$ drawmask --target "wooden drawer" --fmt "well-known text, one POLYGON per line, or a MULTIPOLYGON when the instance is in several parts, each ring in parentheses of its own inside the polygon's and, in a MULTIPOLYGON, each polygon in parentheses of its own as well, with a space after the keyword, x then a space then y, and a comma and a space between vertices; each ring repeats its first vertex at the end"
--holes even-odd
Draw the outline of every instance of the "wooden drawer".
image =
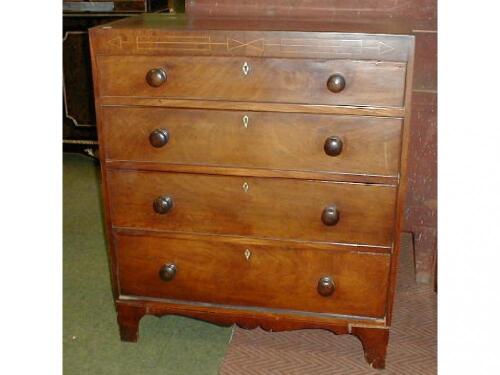
POLYGON ((116 235, 120 291, 122 295, 142 296, 235 305, 252 306, 376 317, 384 317, 390 258, 389 254, 367 254, 343 251, 314 249, 305 244, 283 243, 279 241, 259 241, 227 239, 211 236, 148 236, 140 234, 122 234, 116 235), (336 287, 332 295, 326 296, 319 295, 317 288, 319 278, 330 276, 336 287), (171 281, 163 281, 159 275, 159 269, 166 264, 174 264, 177 272, 171 281))
POLYGON ((144 172, 108 170, 108 185, 112 223, 116 227, 131 227, 173 231, 206 233, 335 242, 388 246, 392 245, 395 210, 396 188, 392 186, 380 186, 346 183, 304 181, 292 179, 216 176, 197 174, 144 172), (322 222, 322 213, 325 208, 335 205, 341 216, 336 225, 328 226, 322 222), (165 214, 158 214, 153 209, 154 199, 163 196, 169 196, 173 202, 173 208, 165 214))
POLYGON ((406 63, 367 61, 339 60, 268 59, 219 57, 190 57, 172 56, 168 57, 146 56, 97 56, 100 96, 164 97, 171 98, 244 101, 259 102, 292 103, 334 105, 382 106, 403 107, 406 63), (159 87, 150 87, 146 81, 146 75, 152 68, 162 68, 166 73, 167 81, 159 87), (334 74, 341 74, 345 79, 345 89, 338 93, 332 93, 327 87, 327 80, 334 74), (242 73, 245 62, 249 67, 248 75, 242 73))
POLYGON ((104 125, 102 131, 106 146, 105 153, 106 160, 115 160, 232 167, 331 172, 391 176, 397 176, 399 166, 402 120, 389 118, 292 114, 279 113, 141 108, 103 107, 101 112, 104 125), (343 146, 339 156, 328 156, 324 149, 326 139, 332 136, 340 137, 343 146), (148 136, 157 129, 168 130, 168 144, 158 148, 152 146, 148 136))

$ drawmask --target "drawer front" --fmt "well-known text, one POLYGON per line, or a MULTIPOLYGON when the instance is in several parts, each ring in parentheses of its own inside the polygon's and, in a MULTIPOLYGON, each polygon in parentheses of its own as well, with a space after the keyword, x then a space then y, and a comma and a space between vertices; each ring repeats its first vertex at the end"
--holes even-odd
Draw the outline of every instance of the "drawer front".
POLYGON ((186 57, 172 56, 168 57, 144 56, 98 56, 97 61, 101 96, 127 96, 219 100, 336 105, 351 105, 403 107, 406 63, 368 61, 239 58, 221 57, 186 57), (150 70, 162 68, 166 75, 166 80, 158 87, 151 87, 146 80, 146 76, 150 70), (339 74, 345 79, 345 88, 336 94, 328 89, 327 84, 330 77, 335 74, 339 74), (248 66, 247 74, 243 73, 248 66))
POLYGON ((190 239, 183 238, 151 237, 139 235, 117 234, 118 271, 121 294, 127 295, 174 299, 232 305, 252 306, 376 317, 384 317, 390 258, 388 254, 367 254, 341 251, 312 249, 303 244, 283 244, 279 241, 270 241, 266 244, 241 241, 237 242, 210 236, 190 239), (330 277, 334 285, 333 294, 327 295, 332 289, 327 282, 320 295, 318 291, 318 282, 325 277, 330 277), (169 265, 163 273, 164 280, 160 278, 160 271, 164 265, 169 265))
POLYGON ((102 111, 103 135, 106 146, 105 157, 109 160, 122 160, 148 162, 285 170, 317 171, 392 176, 397 176, 399 166, 402 119, 367 117, 315 115, 251 112, 141 108, 104 107, 102 111), (338 155, 328 155, 325 150, 325 144, 330 137, 338 137, 343 145, 338 155), (167 130, 168 136, 165 144, 154 148, 149 137, 159 129, 167 130))
POLYGON ((214 176, 198 174, 141 172, 108 170, 108 184, 112 223, 116 227, 147 228, 172 231, 238 235, 271 238, 279 238, 363 244, 385 246, 392 246, 395 210, 396 188, 391 186, 380 186, 346 183, 304 181, 291 179, 214 176), (159 214, 152 208, 156 199, 157 207, 168 207, 166 196, 173 205, 167 213, 159 214), (325 222, 331 224, 338 218, 336 225, 327 225, 322 221, 323 213, 325 222), (329 207, 335 207, 335 210, 324 211, 329 207), (165 197, 162 202, 159 197, 165 197))

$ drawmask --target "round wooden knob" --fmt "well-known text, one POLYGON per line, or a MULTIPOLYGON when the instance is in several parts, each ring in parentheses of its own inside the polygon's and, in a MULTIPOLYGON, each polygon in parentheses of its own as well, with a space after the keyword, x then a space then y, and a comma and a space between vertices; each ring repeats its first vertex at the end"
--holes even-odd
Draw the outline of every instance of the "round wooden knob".
POLYGON ((338 74, 332 74, 334 75, 330 76, 327 82, 327 86, 330 91, 334 93, 338 93, 342 91, 345 87, 346 83, 344 78, 342 75, 338 74))
POLYGON ((324 150, 327 155, 332 156, 339 156, 342 151, 343 143, 340 137, 334 136, 329 136, 325 141, 324 146, 324 150))
POLYGON ((161 267, 159 271, 159 276, 163 281, 168 282, 174 279, 175 276, 177 271, 176 266, 175 264, 171 263, 170 264, 166 264, 161 267))
POLYGON ((173 200, 171 197, 165 196, 161 196, 157 198, 156 198, 153 203, 153 208, 156 213, 161 214, 165 214, 170 211, 170 210, 173 206, 173 200))
POLYGON ((167 75, 164 69, 160 68, 154 68, 150 70, 149 70, 146 76, 146 80, 149 85, 153 87, 158 87, 162 85, 167 79, 167 75))
POLYGON ((336 224, 339 220, 340 216, 340 214, 338 210, 335 205, 333 205, 325 208, 322 213, 321 219, 324 224, 328 226, 332 226, 336 224))
POLYGON ((150 133, 149 139, 150 143, 153 147, 158 148, 165 146, 168 143, 169 139, 169 134, 167 130, 165 129, 157 129, 150 133))
POLYGON ((332 278, 328 276, 319 279, 317 287, 317 290, 320 295, 325 297, 329 296, 333 294, 335 290, 335 284, 332 278))

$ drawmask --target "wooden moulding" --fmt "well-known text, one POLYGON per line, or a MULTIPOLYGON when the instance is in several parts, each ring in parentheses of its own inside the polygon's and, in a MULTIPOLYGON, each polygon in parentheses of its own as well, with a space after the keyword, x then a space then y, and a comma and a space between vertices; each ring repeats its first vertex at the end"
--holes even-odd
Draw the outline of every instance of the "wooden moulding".
POLYGON ((305 246, 310 249, 322 251, 326 251, 334 249, 337 252, 351 252, 381 254, 391 254, 392 246, 374 246, 352 243, 313 242, 309 242, 304 240, 289 240, 270 238, 262 238, 238 236, 232 235, 218 235, 210 233, 201 233, 177 232, 154 229, 141 229, 121 227, 112 227, 113 237, 117 235, 122 235, 145 237, 151 236, 158 237, 163 237, 187 240, 197 239, 201 239, 205 241, 222 241, 229 244, 237 244, 250 246, 257 245, 263 246, 275 243, 280 243, 290 248, 299 248, 305 246))
POLYGON ((205 304, 195 304, 127 299, 116 299, 117 317, 122 341, 137 342, 139 325, 141 318, 146 315, 153 315, 159 317, 166 315, 176 315, 185 316, 206 321, 223 326, 230 326, 235 324, 243 329, 254 329, 259 327, 265 330, 274 332, 305 329, 326 329, 337 335, 346 334, 352 334, 360 340, 364 350, 366 360, 372 368, 381 369, 385 368, 385 361, 389 332, 383 321, 377 320, 359 319, 359 323, 352 317, 347 318, 337 317, 337 318, 295 314, 285 312, 281 313, 271 312, 265 309, 251 310, 242 310, 232 307, 213 306, 205 304))
POLYGON ((135 96, 109 96, 98 99, 96 104, 102 106, 128 106, 157 107, 182 108, 223 110, 264 111, 273 112, 296 113, 327 114, 336 115, 353 115, 368 116, 391 117, 402 118, 405 114, 405 109, 396 107, 355 106, 345 105, 323 105, 258 102, 229 101, 225 100, 218 101, 214 100, 196 100, 173 98, 141 97, 135 96))
POLYGON ((350 183, 355 183, 378 184, 388 186, 396 186, 399 180, 399 176, 391 176, 360 174, 325 172, 267 169, 223 167, 210 165, 193 165, 147 162, 120 160, 111 160, 103 162, 108 169, 115 169, 145 171, 158 171, 182 173, 206 174, 236 176, 280 178, 343 182, 350 183))

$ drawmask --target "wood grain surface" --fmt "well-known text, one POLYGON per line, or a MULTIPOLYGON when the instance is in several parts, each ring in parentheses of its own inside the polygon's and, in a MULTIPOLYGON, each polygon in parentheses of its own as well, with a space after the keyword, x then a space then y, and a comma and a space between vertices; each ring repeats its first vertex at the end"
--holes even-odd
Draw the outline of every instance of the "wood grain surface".
POLYGON ((199 57, 194 60, 190 57, 175 56, 169 57, 150 57, 138 56, 125 58, 118 56, 99 56, 97 61, 100 78, 101 96, 119 96, 156 97, 264 102, 345 105, 365 105, 397 107, 403 106, 406 65, 401 63, 342 60, 263 59, 251 58, 199 57), (147 84, 145 77, 149 70, 155 68, 163 68, 167 74, 167 81, 161 87, 152 87, 147 84), (337 73, 342 75, 346 82, 345 89, 337 94, 329 91, 326 84, 330 76, 337 73), (247 75, 242 72, 245 64, 250 68, 247 75))
POLYGON ((275 242, 264 245, 230 243, 221 239, 208 241, 203 238, 184 240, 168 237, 129 235, 123 234, 116 235, 119 255, 118 267, 121 294, 245 306, 256 306, 374 317, 383 317, 385 310, 385 296, 388 280, 389 254, 366 254, 351 252, 321 251, 310 249, 305 245, 293 248, 275 242), (332 296, 324 297, 316 291, 318 280, 324 276, 331 276, 337 286, 332 296), (176 264, 177 272, 173 280, 166 282, 159 279, 158 270, 166 263, 176 264), (247 250, 250 255, 248 260, 244 254, 247 250))
POLYGON ((147 14, 140 17, 132 17, 90 29, 96 55, 108 54, 149 55, 241 56, 299 58, 322 58, 391 61, 406 62, 410 51, 408 42, 413 38, 407 35, 388 35, 391 34, 411 34, 411 26, 404 20, 399 21, 386 19, 381 22, 367 22, 353 16, 342 20, 295 19, 291 20, 260 17, 256 18, 188 18, 183 15, 172 16, 159 14, 147 14))
POLYGON ((401 120, 388 118, 294 114, 230 111, 186 110, 163 108, 107 107, 102 110, 103 120, 106 124, 102 136, 106 138, 107 147, 104 151, 106 160, 198 165, 201 166, 251 168, 296 171, 307 171, 377 175, 397 177, 399 169, 401 120), (331 136, 338 136, 344 145, 339 156, 328 156, 324 150, 325 140, 331 136), (156 129, 166 129, 170 138, 165 146, 156 149, 150 144, 149 136, 156 129))
POLYGON ((112 213, 112 222, 114 227, 138 228, 190 232, 237 235, 270 238, 278 238, 330 242, 342 242, 380 246, 392 246, 396 189, 391 186, 305 181, 293 179, 275 179, 168 173, 109 170, 107 174, 112 213), (334 204, 340 213, 340 219, 335 226, 325 226, 321 220, 323 209, 334 204), (153 210, 153 201, 160 196, 170 196, 174 203, 172 210, 162 216, 153 210))

